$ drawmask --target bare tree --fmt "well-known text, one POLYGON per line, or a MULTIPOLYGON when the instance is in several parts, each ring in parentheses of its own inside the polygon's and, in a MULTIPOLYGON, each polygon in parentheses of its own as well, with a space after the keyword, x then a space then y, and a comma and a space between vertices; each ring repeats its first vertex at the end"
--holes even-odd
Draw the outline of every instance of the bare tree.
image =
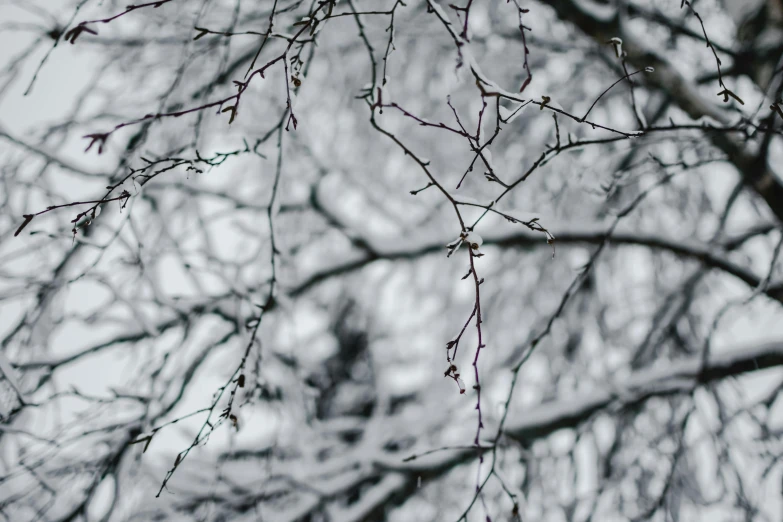
POLYGON ((3 68, 0 83, 0 512, 6 520, 500 521, 505 520, 780 520, 783 515, 783 398, 781 231, 783 212, 783 3, 779 0, 556 0, 444 3, 435 0, 189 1, 117 2, 7 0, 0 5, 3 68))

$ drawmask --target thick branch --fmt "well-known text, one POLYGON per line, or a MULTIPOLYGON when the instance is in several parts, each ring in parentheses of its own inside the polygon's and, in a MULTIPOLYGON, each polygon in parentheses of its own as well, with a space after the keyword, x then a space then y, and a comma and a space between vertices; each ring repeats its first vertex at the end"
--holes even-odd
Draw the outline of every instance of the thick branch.
MULTIPOLYGON (((696 386, 783 365, 783 342, 771 342, 751 347, 741 346, 712 356, 704 365, 701 356, 673 362, 664 367, 637 372, 612 388, 547 402, 531 409, 512 413, 508 427, 504 432, 507 436, 528 444, 548 436, 558 430, 575 428, 595 414, 609 407, 629 407, 651 398, 692 391, 696 386)), ((323 506, 323 501, 350 490, 368 479, 375 479, 377 484, 365 491, 349 510, 339 512, 347 516, 341 520, 361 521, 369 514, 380 517, 389 504, 400 504, 417 493, 419 480, 431 481, 476 458, 475 447, 450 451, 442 451, 400 463, 390 455, 377 456, 372 462, 374 468, 384 474, 380 476, 373 472, 358 474, 337 491, 332 491, 323 499, 313 495, 312 502, 303 510, 297 511, 297 516, 303 516, 323 506)))
MULTIPOLYGON (((713 103, 706 101, 695 85, 684 78, 669 60, 657 51, 646 46, 642 40, 629 30, 617 11, 610 7, 590 0, 544 0, 545 3, 553 7, 561 19, 575 25, 584 33, 602 45, 613 37, 620 37, 628 54, 628 61, 638 68, 653 66, 656 72, 646 76, 648 83, 668 94, 678 104, 679 108, 696 120, 707 116, 723 123, 728 123, 729 115, 713 103)), ((716 133, 707 133, 714 145, 724 151, 745 181, 766 203, 777 218, 783 220, 783 186, 768 164, 765 157, 757 157, 747 149, 739 138, 716 133)))
MULTIPOLYGON (((762 279, 750 270, 734 263, 718 250, 703 243, 685 240, 676 240, 666 236, 629 232, 614 232, 610 240, 611 245, 637 245, 670 252, 678 256, 703 263, 708 267, 720 270, 732 275, 754 288, 761 284, 762 279)), ((446 251, 444 243, 435 238, 416 241, 406 239, 375 241, 371 242, 371 250, 376 254, 339 262, 315 272, 289 292, 294 296, 303 294, 317 284, 330 278, 357 270, 379 259, 392 260, 412 260, 429 254, 446 251)), ((561 233, 553 226, 557 245, 578 244, 601 244, 606 238, 605 226, 574 226, 565 226, 561 233)), ((520 230, 509 234, 484 237, 484 245, 496 245, 504 247, 544 247, 551 248, 543 238, 541 234, 525 230, 520 230)), ((765 293, 771 298, 783 303, 783 285, 774 284, 765 289, 765 293)))
POLYGON ((516 420, 512 419, 505 433, 512 438, 528 442, 547 436, 557 430, 565 428, 574 428, 597 412, 615 404, 625 408, 656 396, 664 396, 690 390, 699 385, 783 365, 783 342, 771 342, 752 347, 739 347, 712 356, 702 369, 702 359, 700 355, 669 364, 662 368, 639 371, 611 390, 600 390, 567 400, 549 402, 515 416, 516 420))

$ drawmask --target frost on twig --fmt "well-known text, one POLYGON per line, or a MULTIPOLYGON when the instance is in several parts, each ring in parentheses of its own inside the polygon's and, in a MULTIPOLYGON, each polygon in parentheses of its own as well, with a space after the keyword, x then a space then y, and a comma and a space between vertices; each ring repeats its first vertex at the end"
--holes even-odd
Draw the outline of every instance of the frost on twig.
POLYGON ((613 37, 607 42, 613 46, 617 58, 621 58, 623 55, 623 51, 622 47, 623 43, 622 39, 618 37, 613 37))
POLYGON ((467 244, 476 257, 480 257, 484 255, 479 250, 483 243, 483 238, 475 232, 471 231, 464 231, 460 233, 459 238, 445 246, 448 250, 447 257, 449 257, 460 248, 463 244, 467 244))

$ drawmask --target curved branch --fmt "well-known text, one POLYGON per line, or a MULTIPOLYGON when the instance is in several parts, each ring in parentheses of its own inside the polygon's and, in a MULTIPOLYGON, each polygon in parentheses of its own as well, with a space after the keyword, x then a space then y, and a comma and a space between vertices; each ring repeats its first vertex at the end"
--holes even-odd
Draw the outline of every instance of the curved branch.
MULTIPOLYGON (((723 271, 741 280, 751 287, 757 287, 762 283, 762 278, 727 258, 725 254, 703 243, 687 240, 676 240, 666 236, 628 232, 616 232, 611 235, 610 244, 642 246, 670 252, 685 259, 697 261, 709 267, 723 271)), ((376 240, 369 242, 374 255, 360 257, 352 260, 342 261, 313 273, 289 291, 292 296, 297 296, 306 292, 319 283, 331 278, 358 270, 377 260, 412 260, 427 255, 439 252, 445 253, 445 245, 436 239, 430 238, 416 242, 409 239, 400 238, 392 240, 376 240)), ((576 225, 564 227, 564 231, 555 234, 557 245, 580 244, 600 244, 606 239, 607 233, 604 226, 592 226, 588 227, 576 225)), ((551 247, 542 238, 541 234, 524 230, 502 235, 484 237, 484 245, 495 245, 503 247, 551 247)), ((765 294, 771 298, 783 303, 783 284, 777 283, 765 289, 765 294)))

